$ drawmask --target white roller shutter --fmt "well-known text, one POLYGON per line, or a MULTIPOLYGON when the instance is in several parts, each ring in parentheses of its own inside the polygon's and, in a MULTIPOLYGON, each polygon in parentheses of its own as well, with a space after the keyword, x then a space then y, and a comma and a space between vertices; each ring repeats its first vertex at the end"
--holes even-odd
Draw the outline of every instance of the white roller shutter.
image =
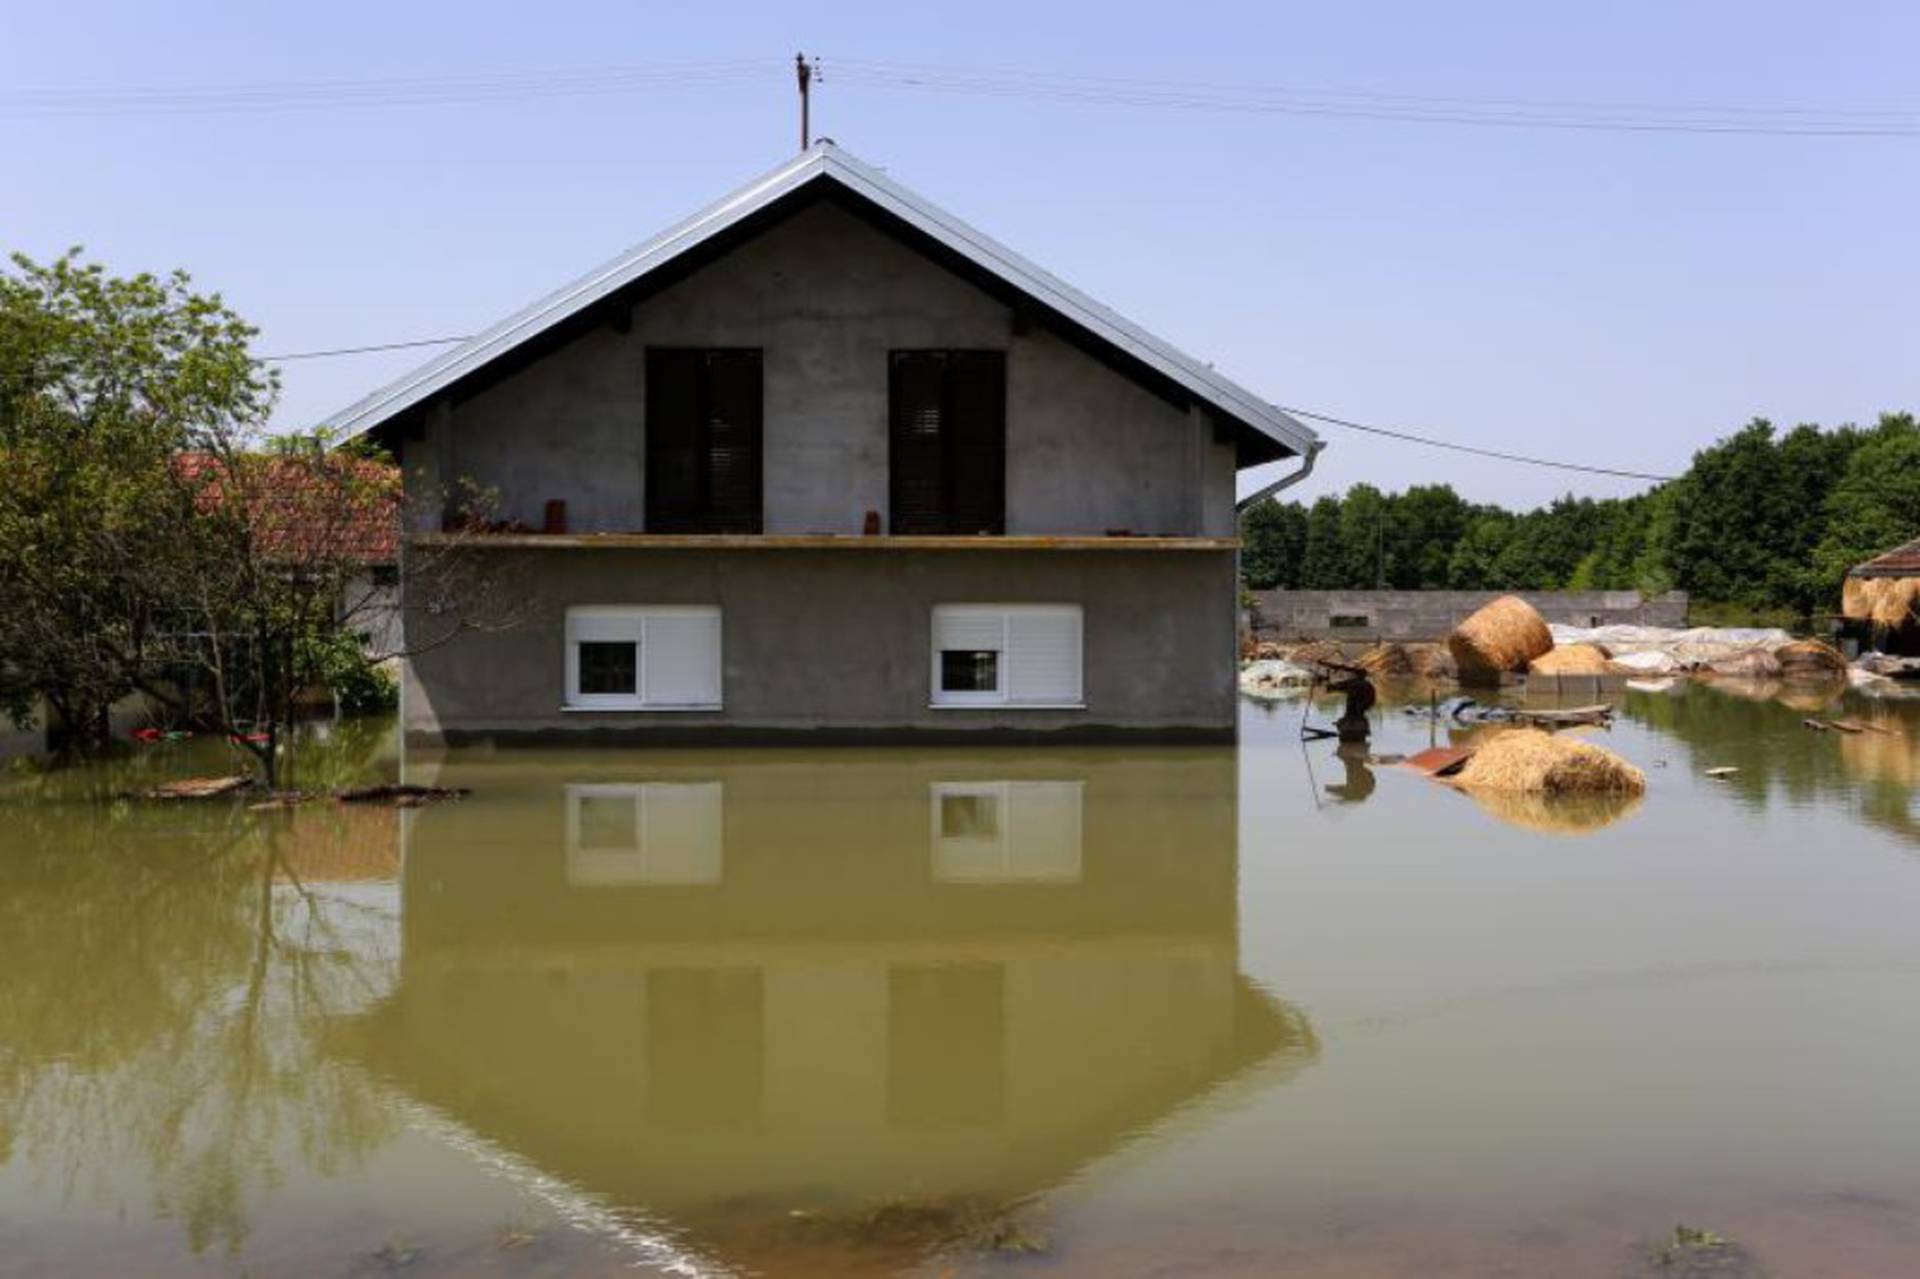
POLYGON ((1007 610, 1006 690, 1008 704, 1078 705, 1082 699, 1081 673, 1082 663, 1081 611, 1078 606, 1019 606, 1007 610))
POLYGON ((718 608, 691 607, 687 608, 652 608, 645 613, 641 653, 643 700, 647 706, 665 708, 718 708, 721 703, 721 620, 718 608))

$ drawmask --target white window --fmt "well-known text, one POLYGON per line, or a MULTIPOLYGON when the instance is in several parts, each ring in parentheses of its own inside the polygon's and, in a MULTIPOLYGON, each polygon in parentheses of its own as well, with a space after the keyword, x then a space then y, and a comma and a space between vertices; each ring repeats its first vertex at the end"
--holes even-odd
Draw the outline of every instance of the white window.
POLYGON ((567 883, 582 887, 712 885, 722 882, 723 782, 569 785, 567 789, 567 883))
POLYGON ((930 785, 933 878, 950 883, 1071 883, 1081 879, 1082 849, 1082 783, 1077 781, 993 781, 936 783, 930 785))
POLYGON ((594 606, 569 609, 566 618, 566 707, 575 710, 715 710, 721 707, 721 614, 716 606, 594 606))
POLYGON ((1079 605, 966 605, 936 605, 932 615, 932 704, 936 707, 1016 707, 1079 708, 1082 704, 1082 611, 1079 605))

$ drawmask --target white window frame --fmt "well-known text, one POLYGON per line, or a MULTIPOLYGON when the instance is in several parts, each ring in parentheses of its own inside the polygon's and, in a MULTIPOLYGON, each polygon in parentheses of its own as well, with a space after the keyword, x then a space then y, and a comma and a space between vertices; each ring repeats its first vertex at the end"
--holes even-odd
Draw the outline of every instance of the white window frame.
POLYGON ((567 884, 582 888, 656 887, 702 887, 722 884, 724 871, 724 781, 569 784, 567 788, 567 884), (583 843, 585 805, 591 801, 625 803, 632 805, 634 840, 631 846, 589 846, 583 843), (661 848, 656 810, 691 804, 699 805, 701 843, 691 848, 661 848))
POLYGON ((648 622, 662 618, 710 617, 714 623, 714 685, 717 691, 722 688, 722 612, 717 605, 593 605, 568 608, 565 623, 565 691, 563 709, 569 711, 714 711, 723 709, 723 696, 711 702, 673 702, 653 699, 648 688, 648 622), (632 642, 636 647, 636 691, 632 694, 582 694, 579 689, 579 645, 583 642, 632 642))
POLYGON ((1084 783, 1080 781, 995 781, 929 782, 929 812, 932 876, 935 882, 960 885, 1035 884, 1071 884, 1081 882, 1083 871, 1084 783), (954 835, 943 829, 944 803, 949 797, 991 800, 995 814, 995 831, 988 835, 954 835), (1044 804, 1058 805, 1058 814, 1069 819, 1055 831, 1059 841, 1050 845, 1035 844, 1035 820, 1044 804))
POLYGON ((968 604, 936 604, 931 611, 929 708, 945 710, 975 708, 1057 710, 1084 710, 1084 613, 1080 604, 968 604), (1032 701, 1014 698, 1009 687, 1012 664, 1011 619, 1022 614, 1030 616, 1049 614, 1072 617, 1075 642, 1075 696, 1032 701), (998 635, 996 674, 998 687, 992 690, 943 690, 940 638, 942 616, 972 617, 982 621, 997 617, 998 635))

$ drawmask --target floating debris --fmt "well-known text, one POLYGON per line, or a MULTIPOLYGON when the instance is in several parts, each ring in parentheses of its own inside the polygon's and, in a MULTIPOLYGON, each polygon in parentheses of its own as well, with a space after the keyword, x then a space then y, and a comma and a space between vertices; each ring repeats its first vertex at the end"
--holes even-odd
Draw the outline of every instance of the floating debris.
POLYGON ((384 804, 394 807, 418 807, 427 803, 461 799, 471 794, 468 788, 446 788, 388 784, 334 791, 334 798, 342 803, 365 804, 384 804))
POLYGON ((236 793, 253 785, 253 779, 242 774, 211 777, 192 777, 165 782, 140 793, 142 798, 157 800, 194 800, 215 798, 236 793))
POLYGON ((1726 778, 1736 774, 1741 770, 1736 766, 1717 766, 1704 769, 1704 775, 1711 778, 1726 778))

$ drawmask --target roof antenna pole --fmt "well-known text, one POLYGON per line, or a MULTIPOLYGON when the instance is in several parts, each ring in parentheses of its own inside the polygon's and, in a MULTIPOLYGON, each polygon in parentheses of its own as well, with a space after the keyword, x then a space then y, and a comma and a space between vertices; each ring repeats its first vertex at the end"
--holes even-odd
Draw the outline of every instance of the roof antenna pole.
POLYGON ((802 53, 796 53, 795 62, 796 75, 800 102, 800 131, 801 151, 806 151, 810 146, 810 89, 813 73, 813 68, 802 53))

